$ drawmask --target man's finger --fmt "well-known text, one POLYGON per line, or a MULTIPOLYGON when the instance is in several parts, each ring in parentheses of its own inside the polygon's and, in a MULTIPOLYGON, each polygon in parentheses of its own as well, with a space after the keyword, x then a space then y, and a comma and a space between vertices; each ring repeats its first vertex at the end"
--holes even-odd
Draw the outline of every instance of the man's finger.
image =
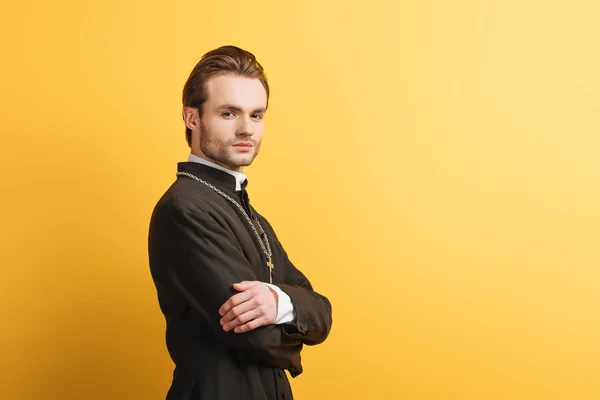
POLYGON ((245 291, 240 293, 236 294, 231 297, 219 308, 219 313, 222 317, 234 307, 248 300, 254 296, 254 294, 247 291, 245 291))
POLYGON ((221 325, 224 325, 239 316, 251 310, 256 308, 252 301, 250 300, 238 305, 232 308, 222 317, 220 321, 221 325))
POLYGON ((223 326, 224 331, 227 332, 233 329, 250 322, 258 318, 261 314, 260 310, 253 309, 237 317, 233 320, 223 326))
POLYGON ((256 281, 241 281, 243 282, 235 283, 233 286, 235 290, 240 291, 244 291, 249 289, 261 283, 262 282, 256 281))

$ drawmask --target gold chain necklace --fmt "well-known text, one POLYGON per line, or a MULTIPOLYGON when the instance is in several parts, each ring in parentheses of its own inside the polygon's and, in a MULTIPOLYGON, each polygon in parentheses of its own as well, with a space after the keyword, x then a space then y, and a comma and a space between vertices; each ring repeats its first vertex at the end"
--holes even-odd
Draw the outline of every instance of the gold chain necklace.
POLYGON ((265 241, 264 244, 260 235, 249 216, 241 205, 234 199, 213 185, 203 180, 192 174, 185 172, 177 172, 176 176, 186 176, 195 180, 205 185, 235 205, 242 213, 250 225, 258 240, 267 260, 267 265, 269 269, 269 280, 272 284, 274 265, 272 262, 272 253, 266 232, 265 232, 257 218, 256 221, 264 237, 265 241))

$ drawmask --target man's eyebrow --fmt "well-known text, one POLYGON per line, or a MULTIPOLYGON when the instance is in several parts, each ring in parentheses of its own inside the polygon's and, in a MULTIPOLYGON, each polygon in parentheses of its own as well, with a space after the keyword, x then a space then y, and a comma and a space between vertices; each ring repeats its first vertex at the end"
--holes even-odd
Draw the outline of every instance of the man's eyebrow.
POLYGON ((242 111, 241 107, 236 106, 231 104, 224 104, 218 107, 219 110, 225 110, 242 111))
MULTIPOLYGON (((216 109, 223 110, 230 110, 234 111, 241 112, 243 111, 241 107, 230 104, 225 104, 220 106, 216 109)), ((253 109, 253 113, 263 113, 267 112, 265 107, 261 107, 254 110, 253 109)))

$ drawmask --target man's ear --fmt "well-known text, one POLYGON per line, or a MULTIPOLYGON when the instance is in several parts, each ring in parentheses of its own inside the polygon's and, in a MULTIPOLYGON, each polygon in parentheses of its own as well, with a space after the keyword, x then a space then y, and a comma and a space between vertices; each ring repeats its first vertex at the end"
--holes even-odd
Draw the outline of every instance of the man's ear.
POLYGON ((183 109, 182 116, 185 123, 186 127, 193 131, 198 130, 199 126, 199 116, 198 109, 193 107, 185 106, 183 109))

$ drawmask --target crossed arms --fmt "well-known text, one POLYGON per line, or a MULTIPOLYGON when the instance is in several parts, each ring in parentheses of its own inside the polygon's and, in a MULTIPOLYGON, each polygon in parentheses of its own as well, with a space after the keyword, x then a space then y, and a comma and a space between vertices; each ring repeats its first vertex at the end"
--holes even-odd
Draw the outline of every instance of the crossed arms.
MULTIPOLYGON (((239 247, 232 231, 206 211, 181 205, 174 201, 164 207, 157 217, 160 221, 161 233, 167 235, 169 245, 162 250, 168 254, 162 258, 170 261, 161 274, 166 285, 184 297, 186 301, 210 326, 217 340, 228 347, 247 353, 255 360, 265 362, 275 367, 288 369, 293 377, 302 372, 300 352, 304 344, 314 345, 326 340, 332 325, 331 306, 327 298, 313 291, 310 282, 289 260, 284 251, 284 263, 286 283, 276 285, 290 297, 295 311, 295 319, 290 323, 278 325, 262 322, 262 326, 246 328, 239 333, 232 330, 224 330, 222 320, 232 308, 232 299, 241 299, 246 291, 254 290, 250 287, 258 284, 253 269, 239 247), (249 288, 240 290, 241 282, 249 288)), ((272 238, 273 246, 280 246, 278 239, 272 238)))

